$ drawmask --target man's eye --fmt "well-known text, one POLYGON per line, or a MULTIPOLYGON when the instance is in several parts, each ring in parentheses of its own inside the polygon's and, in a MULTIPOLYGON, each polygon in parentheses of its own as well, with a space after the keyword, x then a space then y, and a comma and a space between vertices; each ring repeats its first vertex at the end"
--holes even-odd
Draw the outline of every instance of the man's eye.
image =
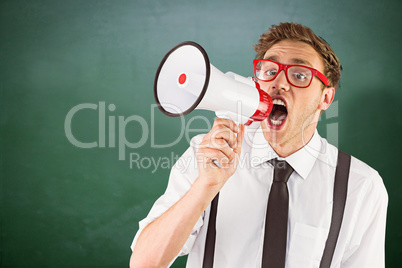
POLYGON ((266 73, 266 75, 271 76, 275 76, 277 72, 277 70, 268 70, 264 73, 266 73))
POLYGON ((297 80, 306 80, 308 77, 306 74, 302 73, 295 73, 294 76, 297 80))

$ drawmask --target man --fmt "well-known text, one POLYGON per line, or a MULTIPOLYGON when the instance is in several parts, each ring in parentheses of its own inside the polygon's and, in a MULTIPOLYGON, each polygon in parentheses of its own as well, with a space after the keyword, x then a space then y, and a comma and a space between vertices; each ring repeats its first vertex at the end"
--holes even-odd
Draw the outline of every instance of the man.
MULTIPOLYGON (((339 61, 327 43, 313 33, 309 28, 294 23, 283 23, 269 29, 261 38, 255 47, 259 61, 255 59, 255 78, 261 88, 272 97, 274 104, 270 117, 259 125, 255 123, 246 128, 226 119, 216 119, 209 134, 196 136, 182 158, 187 164, 189 160, 198 164, 188 166, 184 173, 180 168, 180 160, 172 169, 166 193, 157 200, 146 219, 140 222, 140 228, 133 242, 133 252, 130 263, 131 267, 166 267, 179 255, 189 254, 187 267, 202 267, 208 230, 211 202, 219 192, 216 221, 216 234, 213 261, 214 267, 311 267, 319 267, 331 224, 334 181, 338 151, 317 133, 316 128, 320 114, 330 106, 339 82, 341 68, 339 61), (278 218, 283 209, 274 212, 274 217, 267 217, 271 200, 270 191, 273 193, 277 159, 290 167, 289 177, 286 185, 288 194, 283 253, 273 253, 272 257, 265 257, 267 244, 279 243, 276 238, 264 242, 265 233, 281 233, 281 227, 267 222, 278 218), (265 264, 266 260, 281 254, 283 255, 283 264, 265 264)), ((384 247, 386 212, 388 197, 381 178, 377 172, 352 156, 350 170, 346 204, 341 228, 330 267, 384 267, 384 247)), ((281 248, 273 244, 273 249, 281 248)))

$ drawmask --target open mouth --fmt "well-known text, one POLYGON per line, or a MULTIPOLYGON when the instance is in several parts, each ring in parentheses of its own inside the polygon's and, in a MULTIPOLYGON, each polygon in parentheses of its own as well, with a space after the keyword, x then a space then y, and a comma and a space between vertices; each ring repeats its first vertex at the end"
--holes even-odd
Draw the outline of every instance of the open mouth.
POLYGON ((269 123, 272 127, 276 127, 277 128, 283 125, 287 117, 288 113, 285 102, 283 100, 279 99, 273 99, 273 107, 271 112, 269 116, 269 123))

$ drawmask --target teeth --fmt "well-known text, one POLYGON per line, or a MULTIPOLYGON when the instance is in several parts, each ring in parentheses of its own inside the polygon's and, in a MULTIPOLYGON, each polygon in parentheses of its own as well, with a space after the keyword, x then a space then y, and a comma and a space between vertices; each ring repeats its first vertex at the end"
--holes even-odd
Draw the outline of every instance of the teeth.
POLYGON ((281 100, 279 99, 273 99, 273 104, 277 105, 281 105, 286 107, 285 103, 281 100))
MULTIPOLYGON (((282 124, 284 120, 274 120, 271 118, 269 118, 271 125, 277 126, 282 124)), ((286 107, 286 106, 285 102, 280 99, 273 99, 273 105, 280 105, 286 107)))
POLYGON ((282 124, 283 120, 276 120, 270 119, 271 124, 274 125, 278 125, 282 124))

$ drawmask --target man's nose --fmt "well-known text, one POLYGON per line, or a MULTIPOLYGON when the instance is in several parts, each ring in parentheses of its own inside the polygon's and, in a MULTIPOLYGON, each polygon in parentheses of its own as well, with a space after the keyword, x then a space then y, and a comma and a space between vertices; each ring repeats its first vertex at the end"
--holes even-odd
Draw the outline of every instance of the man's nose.
POLYGON ((283 90, 287 91, 290 89, 290 85, 288 80, 287 79, 285 72, 285 70, 281 70, 275 78, 272 83, 271 88, 277 90, 283 90))

